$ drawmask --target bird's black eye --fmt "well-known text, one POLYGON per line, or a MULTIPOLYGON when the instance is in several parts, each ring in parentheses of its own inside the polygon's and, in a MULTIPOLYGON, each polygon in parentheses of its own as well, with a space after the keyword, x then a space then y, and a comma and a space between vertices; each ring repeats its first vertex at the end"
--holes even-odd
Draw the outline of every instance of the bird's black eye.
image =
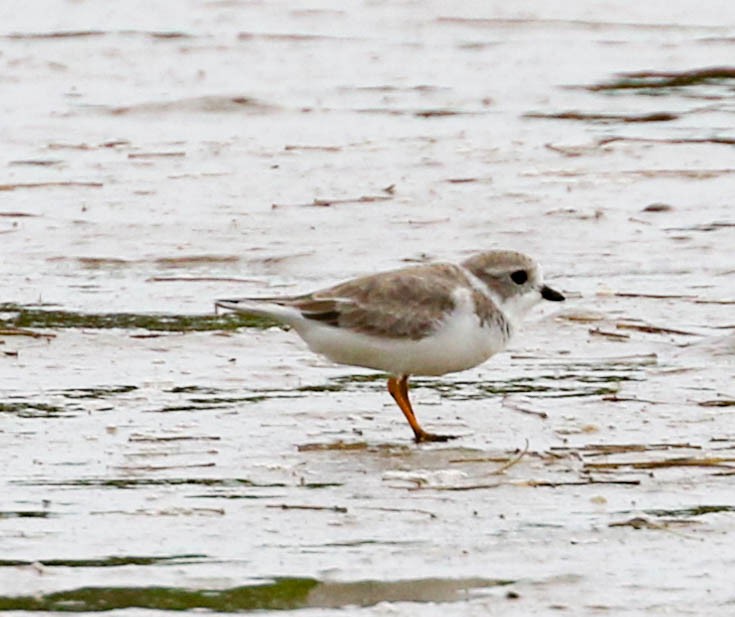
POLYGON ((513 272, 512 272, 510 276, 514 283, 521 285, 525 283, 528 279, 528 273, 524 270, 518 270, 513 272))

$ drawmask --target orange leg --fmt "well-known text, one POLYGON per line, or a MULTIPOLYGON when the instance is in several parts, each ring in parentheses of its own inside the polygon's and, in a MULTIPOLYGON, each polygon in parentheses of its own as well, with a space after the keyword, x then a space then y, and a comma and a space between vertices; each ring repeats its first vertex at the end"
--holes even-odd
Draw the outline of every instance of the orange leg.
POLYGON ((456 436, 446 435, 438 435, 426 432, 420 425, 413 411, 408 394, 408 376, 404 375, 397 379, 394 377, 389 378, 388 383, 388 391, 394 399, 403 413, 411 427, 414 433, 416 442, 419 443, 423 441, 434 441, 443 442, 457 437, 456 436))

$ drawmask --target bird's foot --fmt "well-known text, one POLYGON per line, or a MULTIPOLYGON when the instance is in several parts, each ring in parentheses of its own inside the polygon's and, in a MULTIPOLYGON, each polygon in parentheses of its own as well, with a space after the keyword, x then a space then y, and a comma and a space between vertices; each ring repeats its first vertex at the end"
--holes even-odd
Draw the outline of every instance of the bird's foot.
POLYGON ((456 435, 444 435, 436 434, 425 432, 415 434, 415 443, 430 442, 446 442, 450 440, 456 439, 460 436, 456 435))

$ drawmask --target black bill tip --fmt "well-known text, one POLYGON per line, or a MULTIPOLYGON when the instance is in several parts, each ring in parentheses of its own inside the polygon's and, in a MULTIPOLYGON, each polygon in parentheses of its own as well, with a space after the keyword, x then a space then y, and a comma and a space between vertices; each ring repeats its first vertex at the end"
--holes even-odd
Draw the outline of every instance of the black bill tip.
POLYGON ((541 289, 541 295, 543 299, 551 301, 564 301, 565 297, 559 292, 545 285, 541 289))

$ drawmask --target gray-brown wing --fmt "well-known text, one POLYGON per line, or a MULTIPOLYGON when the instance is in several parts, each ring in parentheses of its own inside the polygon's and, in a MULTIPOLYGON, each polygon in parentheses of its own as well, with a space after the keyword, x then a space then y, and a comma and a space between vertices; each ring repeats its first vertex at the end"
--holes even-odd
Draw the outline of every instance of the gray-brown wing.
POLYGON ((461 269, 452 265, 436 264, 408 268, 355 279, 302 297, 289 299, 286 303, 299 309, 306 318, 316 320, 337 327, 349 328, 367 334, 396 338, 419 339, 433 332, 454 308, 453 292, 458 285, 469 286, 469 282, 461 269))

